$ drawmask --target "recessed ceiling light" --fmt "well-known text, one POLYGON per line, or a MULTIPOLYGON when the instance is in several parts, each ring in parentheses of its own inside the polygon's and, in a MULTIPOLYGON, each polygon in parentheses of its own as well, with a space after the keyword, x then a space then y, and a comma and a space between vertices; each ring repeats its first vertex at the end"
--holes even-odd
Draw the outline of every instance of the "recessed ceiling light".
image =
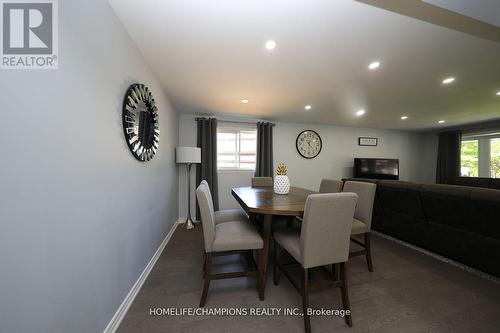
POLYGON ((455 81, 455 78, 453 77, 447 77, 449 78, 445 78, 442 82, 444 84, 449 84, 455 81))
POLYGON ((445 120, 439 120, 438 123, 441 124, 445 123, 445 120))
POLYGON ((303 108, 306 110, 311 110, 312 106, 311 105, 307 105, 303 108))
POLYGON ((276 41, 272 40, 268 40, 265 44, 265 48, 268 50, 273 50, 275 49, 277 44, 276 45, 276 41))
POLYGON ((401 120, 407 120, 408 118, 408 116, 401 116, 401 120))
POLYGON ((365 110, 361 109, 362 110, 358 110, 356 113, 356 116, 361 116, 365 114, 366 112, 365 110))
POLYGON ((250 101, 249 100, 244 98, 245 99, 241 99, 241 103, 246 104, 250 101))
POLYGON ((380 65, 380 62, 376 61, 371 63, 370 63, 368 67, 369 67, 370 71, 371 70, 377 69, 380 65))
POLYGON ((500 96, 500 91, 496 92, 496 95, 499 96, 500 96))

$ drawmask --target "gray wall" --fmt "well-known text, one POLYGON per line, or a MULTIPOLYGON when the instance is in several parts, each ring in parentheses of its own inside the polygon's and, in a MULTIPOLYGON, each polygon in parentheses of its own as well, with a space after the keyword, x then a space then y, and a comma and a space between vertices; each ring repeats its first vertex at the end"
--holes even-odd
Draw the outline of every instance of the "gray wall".
MULTIPOLYGON (((311 189, 318 189, 322 178, 329 178, 340 179, 344 177, 352 177, 353 157, 371 157, 400 158, 400 180, 423 182, 434 182, 435 174, 435 157, 437 146, 434 135, 411 132, 324 125, 302 124, 277 122, 274 131, 274 161, 275 167, 281 160, 287 164, 288 173, 292 186, 296 186, 311 189), (301 130, 312 129, 318 132, 322 138, 323 148, 319 156, 310 160, 302 158, 296 151, 295 142, 297 136, 301 130), (377 147, 358 147, 358 136, 378 137, 379 142, 377 147)), ((220 209, 239 207, 237 203, 231 196, 230 189, 235 186, 249 186, 253 172, 243 171, 221 171, 219 175, 219 191, 220 209)), ((181 113, 179 123, 179 145, 196 145, 196 130, 195 115, 181 113)), ((179 216, 185 216, 187 203, 186 190, 186 174, 183 170, 179 175, 179 216)), ((194 202, 191 209, 194 214, 194 202)), ((194 171, 192 180, 194 185, 194 171)), ((228 119, 223 117, 217 117, 221 119, 228 119)))
POLYGON ((3 123, 0 133, 2 144, 0 173, 0 332, 73 332, 102 332, 172 226, 178 215, 177 174, 174 152, 178 137, 178 114, 172 108, 167 97, 106 0, 60 1, 60 66, 59 70, 19 71, 0 71, 1 116, 3 123), (126 87, 135 82, 142 82, 150 87, 158 103, 161 127, 160 148, 153 161, 146 163, 137 162, 126 147, 121 124, 121 106, 126 87))
POLYGON ((419 181, 427 183, 435 183, 436 179, 437 156, 438 150, 438 136, 436 132, 426 132, 420 134, 419 149, 419 156, 417 162, 416 162, 419 168, 419 181))

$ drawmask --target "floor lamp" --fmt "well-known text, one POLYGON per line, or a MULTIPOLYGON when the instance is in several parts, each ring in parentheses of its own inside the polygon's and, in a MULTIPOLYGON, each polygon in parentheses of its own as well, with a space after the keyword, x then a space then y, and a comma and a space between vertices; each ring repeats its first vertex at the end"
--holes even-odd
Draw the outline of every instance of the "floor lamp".
POLYGON ((197 164, 201 163, 201 149, 196 147, 176 147, 176 163, 181 164, 185 164, 187 169, 188 193, 188 208, 187 217, 183 227, 186 229, 191 229, 195 227, 191 218, 190 209, 190 197, 191 199, 190 188, 191 190, 190 181, 191 167, 193 164, 197 164))

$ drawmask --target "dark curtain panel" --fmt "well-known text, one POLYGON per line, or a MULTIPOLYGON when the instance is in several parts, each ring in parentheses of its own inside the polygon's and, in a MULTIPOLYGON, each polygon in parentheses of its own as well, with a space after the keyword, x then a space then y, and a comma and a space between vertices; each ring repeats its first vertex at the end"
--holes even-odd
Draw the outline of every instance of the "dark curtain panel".
POLYGON ((436 183, 446 183, 449 177, 455 177, 460 175, 460 165, 461 131, 458 130, 454 131, 450 131, 439 133, 438 156, 437 160, 436 183))
POLYGON ((267 122, 257 122, 257 149, 256 164, 255 177, 273 177, 273 128, 274 124, 267 122))
MULTIPOLYGON (((206 180, 209 185, 213 200, 214 209, 217 211, 219 209, 218 196, 217 158, 217 119, 213 118, 196 118, 197 124, 197 147, 201 148, 201 164, 197 164, 196 181, 196 185, 198 186, 202 180, 206 180)), ((197 210, 196 208, 197 219, 200 216, 198 202, 196 204, 197 210)))

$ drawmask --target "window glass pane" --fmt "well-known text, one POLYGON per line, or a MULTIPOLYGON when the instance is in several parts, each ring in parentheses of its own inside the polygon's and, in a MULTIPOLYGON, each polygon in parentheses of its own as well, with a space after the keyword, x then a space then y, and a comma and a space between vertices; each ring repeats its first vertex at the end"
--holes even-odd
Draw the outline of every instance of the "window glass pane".
POLYGON ((218 152, 225 153, 235 153, 235 149, 237 136, 236 133, 231 133, 223 132, 217 134, 217 148, 218 152))
POLYGON ((490 145, 491 149, 490 154, 490 177, 495 178, 500 178, 500 138, 490 139, 490 145))
POLYGON ((246 152, 255 153, 256 149, 256 131, 252 132, 254 133, 245 132, 241 132, 241 152, 246 152))
POLYGON ((257 134, 255 129, 232 127, 229 128, 219 127, 217 134, 217 156, 218 169, 255 170, 256 158, 256 140, 257 134))
POLYGON ((479 150, 479 144, 478 140, 463 140, 461 146, 461 176, 472 177, 478 177, 478 166, 479 158, 478 160, 479 150))

